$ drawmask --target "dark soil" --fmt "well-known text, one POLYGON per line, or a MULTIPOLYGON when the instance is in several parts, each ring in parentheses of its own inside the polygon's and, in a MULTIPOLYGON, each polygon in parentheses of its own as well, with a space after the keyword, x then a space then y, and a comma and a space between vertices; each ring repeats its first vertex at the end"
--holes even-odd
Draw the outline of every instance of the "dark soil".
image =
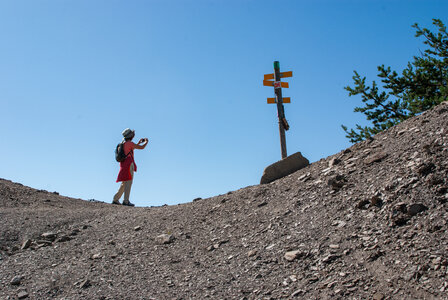
POLYGON ((312 164, 306 168, 270 184, 253 186, 207 199, 200 199, 183 205, 148 208, 133 208, 64 197, 45 191, 38 190, 0 179, 0 299, 9 299, 269 299, 448 299, 448 102, 437 107, 337 154, 312 164))

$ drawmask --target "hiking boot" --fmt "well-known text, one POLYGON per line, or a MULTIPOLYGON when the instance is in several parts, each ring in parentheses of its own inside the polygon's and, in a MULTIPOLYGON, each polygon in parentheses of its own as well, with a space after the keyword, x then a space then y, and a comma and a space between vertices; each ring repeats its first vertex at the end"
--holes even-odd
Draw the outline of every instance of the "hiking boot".
POLYGON ((123 202, 123 204, 121 205, 133 207, 136 205, 128 201, 127 202, 123 202))
POLYGON ((118 201, 112 201, 112 204, 116 205, 120 205, 121 203, 118 201))

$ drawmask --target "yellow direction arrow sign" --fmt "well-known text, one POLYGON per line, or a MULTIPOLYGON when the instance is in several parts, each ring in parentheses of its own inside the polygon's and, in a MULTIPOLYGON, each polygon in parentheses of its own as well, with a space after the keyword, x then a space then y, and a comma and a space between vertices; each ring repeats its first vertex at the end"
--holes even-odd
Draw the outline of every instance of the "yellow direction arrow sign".
MULTIPOLYGON (((292 77, 293 75, 292 76, 292 71, 289 71, 285 72, 281 72, 280 75, 281 78, 292 77)), ((270 74, 265 74, 264 76, 264 80, 273 80, 274 78, 274 74, 272 73, 270 74)))
MULTIPOLYGON (((267 98, 267 103, 270 104, 275 104, 276 102, 276 98, 267 98)), ((291 103, 290 98, 291 97, 283 97, 283 103, 291 103)))
POLYGON ((277 82, 266 80, 264 80, 263 83, 264 86, 275 86, 274 83, 278 84, 279 83, 282 88, 289 88, 289 83, 287 82, 277 82))
POLYGON ((274 74, 273 73, 271 74, 265 74, 264 76, 264 80, 273 80, 274 78, 274 74))

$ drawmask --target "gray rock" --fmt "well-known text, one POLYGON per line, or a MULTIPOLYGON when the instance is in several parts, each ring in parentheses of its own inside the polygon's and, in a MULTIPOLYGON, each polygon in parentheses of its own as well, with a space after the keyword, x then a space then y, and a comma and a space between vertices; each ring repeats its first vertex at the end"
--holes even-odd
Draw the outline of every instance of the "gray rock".
POLYGON ((328 180, 328 184, 333 190, 337 191, 343 187, 347 181, 345 177, 342 175, 336 175, 328 180))
POLYGON ((406 215, 401 214, 393 217, 392 220, 394 226, 403 226, 407 224, 407 223, 410 219, 410 217, 406 215))
POLYGON ((17 296, 19 300, 20 299, 23 299, 28 298, 29 294, 25 291, 20 291, 17 296))
POLYGON ((265 201, 258 203, 257 206, 260 207, 266 206, 268 203, 265 201))
POLYGON ((52 232, 48 232, 41 234, 41 237, 45 240, 50 241, 52 242, 56 240, 57 234, 56 234, 52 232))
POLYGON ((84 280, 80 285, 80 288, 84 288, 83 289, 87 288, 91 286, 91 283, 89 279, 84 280))
POLYGON ((98 259, 102 259, 102 255, 99 253, 92 255, 91 259, 98 260, 98 259))
POLYGON ((296 297, 300 296, 300 295, 305 293, 305 291, 301 289, 294 291, 291 295, 291 297, 296 297))
POLYGON ((72 239, 69 237, 70 236, 64 235, 60 237, 55 241, 60 243, 69 241, 72 239))
POLYGON ((395 207, 396 210, 403 213, 407 213, 407 207, 406 203, 402 202, 400 202, 396 204, 395 207))
POLYGON ((414 204, 411 204, 408 209, 407 212, 409 215, 413 216, 428 209, 425 205, 418 203, 414 204))
POLYGON ((300 152, 291 155, 265 168, 261 179, 259 184, 265 184, 269 183, 293 173, 309 165, 309 161, 305 158, 304 158, 300 152))
POLYGON ((293 250, 295 251, 290 251, 286 252, 284 256, 287 261, 292 261, 304 255, 304 253, 300 250, 293 250))
POLYGON ((39 247, 44 247, 52 245, 52 241, 48 240, 37 240, 36 243, 37 243, 39 247))
POLYGON ((383 203, 382 199, 378 196, 374 196, 371 198, 371 202, 372 206, 380 207, 384 204, 383 203))
POLYGON ((428 162, 420 165, 417 169, 418 174, 425 176, 433 172, 435 168, 435 166, 432 162, 428 162))
POLYGON ((381 300, 385 299, 385 296, 383 294, 379 293, 375 293, 372 297, 373 300, 381 300))
POLYGON ((370 164, 381 161, 382 160, 388 156, 388 154, 384 152, 378 152, 380 153, 376 153, 370 156, 366 159, 363 161, 367 164, 370 164))
POLYGON ((361 200, 357 203, 356 208, 361 209, 365 209, 368 207, 366 206, 370 204, 370 202, 368 200, 364 199, 361 200))
POLYGON ((322 259, 322 262, 327 264, 332 262, 339 258, 341 256, 339 255, 330 254, 328 255, 322 259))
POLYGON ((72 230, 70 234, 70 236, 76 236, 80 231, 80 230, 76 228, 72 230))
POLYGON ((21 249, 24 250, 30 247, 32 243, 33 242, 29 239, 28 239, 24 241, 22 245, 21 249))
POLYGON ((335 157, 333 158, 329 161, 329 167, 332 167, 339 164, 341 161, 341 160, 335 157))
POLYGON ((13 285, 20 285, 22 280, 22 276, 16 276, 11 280, 10 284, 13 285))
POLYGON ((174 239, 173 235, 169 234, 164 234, 157 236, 155 239, 157 243, 162 244, 168 244, 174 241, 174 239))

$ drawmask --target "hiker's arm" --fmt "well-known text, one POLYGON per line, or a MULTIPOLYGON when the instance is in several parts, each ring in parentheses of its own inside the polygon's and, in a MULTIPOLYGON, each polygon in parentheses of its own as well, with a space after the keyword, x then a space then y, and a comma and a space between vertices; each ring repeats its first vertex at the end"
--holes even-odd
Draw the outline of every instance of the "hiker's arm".
POLYGON ((148 143, 148 139, 146 137, 145 139, 141 139, 138 144, 135 144, 135 149, 144 149, 148 143))

